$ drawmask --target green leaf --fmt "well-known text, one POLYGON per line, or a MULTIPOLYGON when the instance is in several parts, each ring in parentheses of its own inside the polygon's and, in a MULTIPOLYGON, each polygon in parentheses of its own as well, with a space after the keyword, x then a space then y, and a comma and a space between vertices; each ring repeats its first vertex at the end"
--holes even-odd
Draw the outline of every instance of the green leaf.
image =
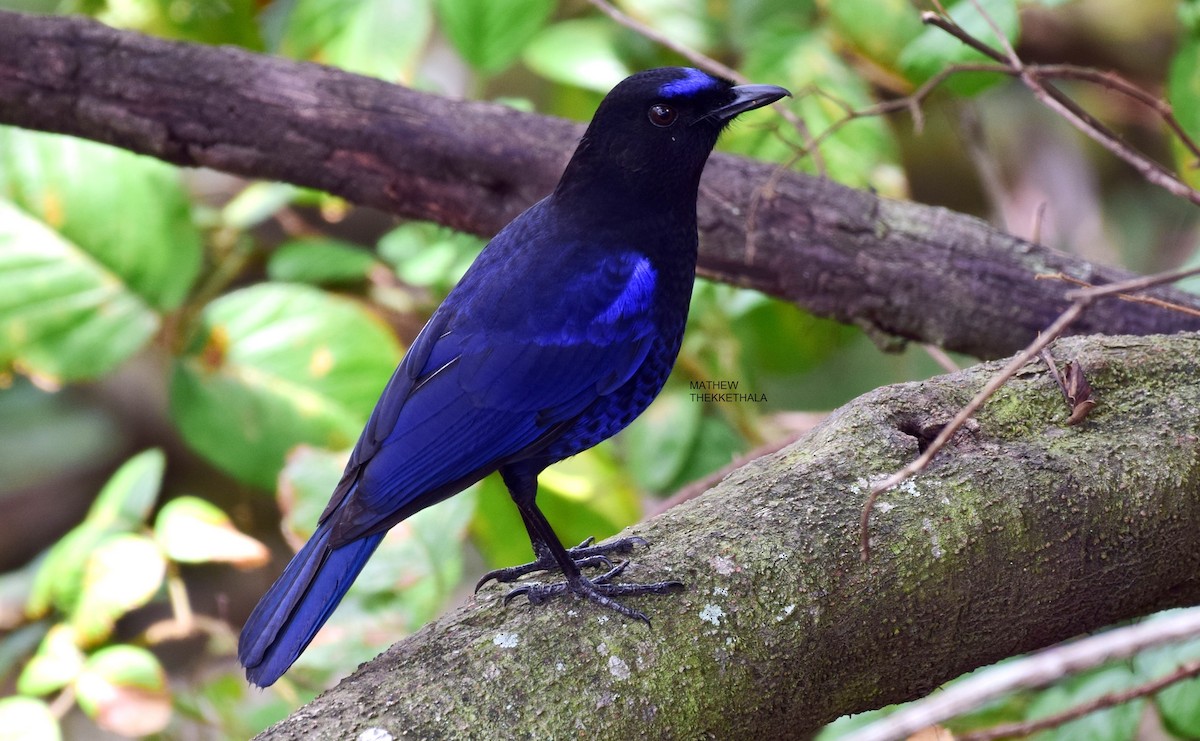
POLYGON ((252 0, 228 0, 180 3, 174 0, 125 0, 121 2, 103 2, 103 11, 96 14, 99 19, 111 26, 130 29, 156 36, 212 44, 234 44, 256 50, 262 49, 262 42, 255 19, 256 1, 252 0))
POLYGON ((227 562, 242 567, 261 566, 269 560, 269 551, 261 542, 238 531, 228 516, 213 504, 193 496, 181 496, 166 503, 157 516, 154 528, 154 539, 169 559, 183 563, 227 562))
MULTIPOLYGON (((1162 722, 1173 735, 1179 738, 1200 738, 1200 678, 1193 678, 1170 685, 1152 697, 1162 722)), ((1149 681, 1166 675, 1176 670, 1183 664, 1200 658, 1200 640, 1194 639, 1182 642, 1169 644, 1140 652, 1134 659, 1134 665, 1140 678, 1144 681, 1149 681)), ((1172 615, 1179 611, 1166 611, 1149 617, 1146 622, 1172 615)))
POLYGON ((73 629, 65 624, 56 624, 49 631, 33 656, 22 672, 17 683, 17 690, 22 694, 33 696, 45 695, 55 692, 73 682, 83 668, 85 657, 78 647, 78 637, 73 629))
MULTIPOLYGON (((817 89, 820 93, 801 94, 782 102, 802 119, 813 136, 817 136, 846 117, 847 111, 865 108, 875 103, 871 89, 859 74, 831 49, 826 33, 812 32, 805 34, 764 33, 748 52, 744 65, 744 73, 753 80, 778 82, 798 91, 817 89)), ((872 187, 885 194, 902 195, 905 189, 903 173, 898 164, 898 148, 892 133, 879 117, 867 117, 852 121, 825 138, 819 146, 820 160, 809 155, 798 162, 805 171, 818 172, 818 162, 823 163, 825 174, 840 182, 857 187, 872 187)), ((737 120, 722 140, 722 149, 757 158, 779 162, 790 162, 805 145, 798 132, 774 111, 753 111, 737 120)))
POLYGON ((918 11, 909 0, 828 0, 823 4, 831 29, 866 57, 887 69, 896 71, 898 58, 905 47, 923 33, 924 27, 918 11))
POLYGON ((101 491, 84 520, 50 548, 37 574, 26 610, 33 617, 43 616, 53 605, 65 612, 73 611, 78 601, 86 564, 99 543, 111 535, 136 529, 143 524, 159 493, 165 465, 165 457, 159 449, 150 449, 130 458, 112 476, 101 491))
MULTIPOLYGON (((474 507, 474 490, 469 490, 418 513, 392 528, 351 588, 337 610, 296 665, 323 676, 343 673, 441 612, 461 580, 463 567, 463 542, 474 507)), ((292 454, 280 478, 279 496, 289 540, 297 544, 309 536, 343 470, 349 451, 337 453, 302 447, 292 454)))
POLYGON ((42 741, 60 741, 61 732, 55 717, 46 703, 40 700, 26 697, 7 697, 0 700, 0 741, 28 741, 33 738, 42 741))
POLYGON ((241 231, 247 230, 264 222, 300 196, 302 189, 290 184, 271 182, 255 182, 246 186, 220 210, 220 223, 229 228, 241 231))
POLYGON ((75 684, 76 695, 81 708, 103 729, 129 737, 139 737, 160 732, 166 728, 171 716, 171 698, 163 669, 153 654, 143 648, 121 644, 102 649, 90 657, 75 684))
POLYGON ((206 306, 199 329, 183 356, 177 359, 170 387, 171 413, 188 443, 211 461, 243 481, 272 490, 287 452, 303 442, 331 449, 347 448, 357 437, 402 353, 388 327, 356 303, 302 285, 266 283, 232 292, 206 306))
POLYGON ((534 72, 549 80, 598 92, 605 93, 632 72, 617 52, 618 29, 604 18, 583 18, 564 21, 547 27, 534 37, 524 49, 522 59, 534 72))
MULTIPOLYGON (((1200 141, 1200 33, 1184 39, 1171 61, 1167 81, 1167 98, 1179 123, 1193 141, 1200 141)), ((1200 187, 1200 174, 1195 155, 1186 149, 1176 138, 1172 137, 1171 142, 1177 165, 1176 170, 1191 187, 1200 187)))
POLYGON ((286 22, 279 49, 284 55, 323 63, 394 82, 413 83, 416 69, 432 29, 432 12, 428 0, 296 0, 286 22))
POLYGON ((285 241, 271 256, 267 266, 268 277, 273 281, 306 283, 317 285, 331 285, 361 283, 366 280, 371 269, 379 264, 374 255, 356 245, 338 240, 322 238, 285 241))
MULTIPOLYGON (((1029 705, 1026 720, 1033 720, 1062 712, 1103 695, 1128 689, 1139 683, 1139 677, 1123 665, 1115 664, 1065 681, 1038 694, 1029 705)), ((1094 741, 1123 741, 1134 738, 1145 700, 1137 700, 1093 713, 1040 734, 1040 741, 1074 741, 1079 738, 1094 741)))
POLYGON ((181 184, 177 169, 160 161, 112 147, 69 137, 0 127, 0 198, 6 198, 54 230, 105 269, 107 273, 148 305, 161 311, 179 307, 197 278, 201 262, 201 237, 191 218, 191 204, 181 184))
POLYGON ((430 288, 440 295, 445 295, 459 280, 483 248, 485 242, 477 237, 428 222, 408 222, 385 234, 379 241, 378 250, 380 257, 393 266, 401 279, 410 285, 430 288))
POLYGON ((0 200, 0 373, 7 366, 15 366, 29 375, 47 378, 54 382, 98 377, 114 369, 141 348, 159 328, 159 316, 144 300, 87 252, 5 201, 0 200))
MULTIPOLYGON (((908 79, 915 85, 919 85, 949 66, 962 63, 992 62, 993 60, 974 50, 941 29, 929 25, 918 37, 905 47, 899 58, 900 67, 908 79)), ((973 0, 960 0, 948 7, 949 16, 971 36, 994 48, 1003 48, 984 15, 976 7, 973 0)), ((1010 43, 1015 44, 1019 33, 1019 18, 1016 0, 977 0, 987 15, 1001 30, 1010 43)), ((952 76, 944 86, 962 96, 971 96, 1006 79, 1005 75, 994 73, 960 73, 952 76)))
POLYGON ((502 70, 514 60, 531 37, 544 25, 555 5, 555 0, 507 0, 503 3, 492 0, 437 0, 436 6, 443 31, 459 53, 474 69, 485 74, 493 74, 502 70))
POLYGON ((689 390, 672 385, 652 403, 645 413, 624 432, 620 440, 621 446, 626 453, 626 461, 630 472, 641 487, 653 492, 665 492, 677 485, 700 433, 703 417, 704 405, 689 398, 689 390))
POLYGON ((154 448, 144 451, 127 460, 106 483, 88 513, 87 520, 99 527, 129 530, 137 528, 144 524, 160 492, 166 461, 162 450, 154 448))
POLYGON ((130 611, 147 603, 161 587, 165 574, 165 560, 156 543, 146 536, 129 534, 116 534, 103 539, 89 557, 86 564, 78 603, 71 614, 71 624, 84 644, 95 644, 107 638, 111 633, 117 619, 130 611))

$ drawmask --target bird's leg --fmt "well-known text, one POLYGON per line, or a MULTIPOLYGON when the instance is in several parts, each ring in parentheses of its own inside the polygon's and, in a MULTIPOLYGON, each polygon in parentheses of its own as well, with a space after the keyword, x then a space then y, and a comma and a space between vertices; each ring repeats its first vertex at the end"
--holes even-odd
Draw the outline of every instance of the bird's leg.
POLYGON ((559 595, 569 593, 582 597, 632 618, 649 623, 647 616, 615 601, 612 597, 646 594, 665 594, 683 589, 684 585, 676 580, 645 584, 612 584, 611 580, 623 572, 629 562, 623 561, 613 566, 607 553, 628 553, 634 545, 645 545, 645 541, 638 537, 625 538, 600 546, 592 546, 590 538, 571 550, 564 548, 536 504, 536 472, 530 475, 502 469, 502 474, 529 534, 537 559, 532 564, 504 569, 485 575, 480 584, 494 578, 500 581, 511 581, 533 571, 558 570, 564 575, 565 581, 551 584, 527 584, 512 590, 505 596, 505 602, 524 594, 532 604, 539 604, 559 595), (583 575, 580 568, 602 565, 608 567, 607 572, 591 580, 583 575))

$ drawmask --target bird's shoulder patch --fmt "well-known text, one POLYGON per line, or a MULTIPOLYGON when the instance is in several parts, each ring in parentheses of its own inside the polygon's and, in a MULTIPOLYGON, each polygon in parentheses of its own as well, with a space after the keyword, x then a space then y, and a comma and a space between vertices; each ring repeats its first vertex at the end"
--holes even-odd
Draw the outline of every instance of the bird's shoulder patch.
POLYGON ((595 321, 602 324, 611 324, 626 318, 641 315, 649 311, 654 297, 657 280, 657 273, 649 259, 643 256, 630 256, 623 262, 624 284, 608 305, 596 316, 595 321))

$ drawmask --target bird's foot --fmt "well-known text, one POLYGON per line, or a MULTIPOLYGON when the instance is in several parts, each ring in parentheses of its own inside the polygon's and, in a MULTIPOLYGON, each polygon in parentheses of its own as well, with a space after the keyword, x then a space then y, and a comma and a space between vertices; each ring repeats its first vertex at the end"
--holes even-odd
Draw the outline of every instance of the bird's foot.
POLYGON ((554 597, 569 593, 613 610, 627 617, 649 624, 649 618, 642 612, 629 608, 616 601, 613 597, 649 594, 667 594, 683 590, 686 586, 680 581, 669 581, 641 584, 612 584, 611 580, 620 575, 628 565, 629 561, 622 561, 605 573, 592 579, 579 575, 562 582, 550 584, 529 584, 518 587, 507 593, 504 598, 504 604, 523 594, 532 605, 541 604, 554 597))
MULTIPOLYGON (((592 545, 594 538, 589 537, 575 547, 565 550, 579 569, 602 567, 608 569, 613 569, 613 562, 608 556, 612 554, 626 554, 631 552, 635 546, 647 546, 646 540, 634 536, 619 539, 600 545, 592 545)), ((475 592, 490 581, 510 583, 528 574, 543 571, 557 571, 562 569, 548 549, 537 554, 537 559, 531 563, 493 570, 483 575, 475 587, 475 592)))

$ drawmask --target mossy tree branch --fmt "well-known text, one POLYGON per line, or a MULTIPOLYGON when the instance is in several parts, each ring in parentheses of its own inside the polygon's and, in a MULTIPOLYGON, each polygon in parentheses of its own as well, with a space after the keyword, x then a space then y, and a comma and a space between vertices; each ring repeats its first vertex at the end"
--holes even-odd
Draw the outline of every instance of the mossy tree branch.
POLYGON ((690 586, 685 594, 636 601, 654 620, 650 629, 580 602, 501 607, 496 587, 396 645, 261 738, 354 738, 367 728, 380 727, 398 739, 478 735, 542 738, 581 736, 604 738, 802 737, 839 715, 913 698, 970 669, 1158 609, 1197 602, 1200 590, 1200 335, 1068 339, 1052 348, 1056 358, 1081 363, 1100 403, 1084 424, 1067 428, 1061 394, 1042 363, 1031 363, 997 395, 928 470, 882 498, 873 521, 875 554, 870 564, 859 563, 856 521, 868 483, 911 460, 925 431, 948 420, 1000 365, 992 363, 926 382, 882 388, 850 403, 799 443, 742 468, 705 495, 632 529, 653 543, 629 572, 629 579, 680 578, 690 586))
MULTIPOLYGON (((111 29, 85 18, 32 16, 0 11, 0 122, 85 137, 188 166, 204 166, 254 178, 275 179, 326 190, 355 202, 489 236, 552 188, 582 129, 575 124, 480 102, 456 101, 317 65, 293 62, 236 49, 170 42, 111 29)), ((1096 284, 1129 278, 1125 271, 1103 267, 1000 233, 976 219, 941 209, 890 200, 796 173, 780 173, 773 165, 717 154, 706 171, 699 208, 702 235, 700 269, 704 275, 787 299, 818 315, 856 324, 882 335, 921 340, 982 357, 1006 356, 1023 346, 1065 307, 1062 283, 1034 280, 1037 273, 1060 272, 1096 284)), ((1200 329, 1200 319, 1142 305, 1110 302, 1094 308, 1072 331, 1139 334, 1200 329)), ((1200 298, 1160 287, 1151 293, 1200 309, 1200 298)))

